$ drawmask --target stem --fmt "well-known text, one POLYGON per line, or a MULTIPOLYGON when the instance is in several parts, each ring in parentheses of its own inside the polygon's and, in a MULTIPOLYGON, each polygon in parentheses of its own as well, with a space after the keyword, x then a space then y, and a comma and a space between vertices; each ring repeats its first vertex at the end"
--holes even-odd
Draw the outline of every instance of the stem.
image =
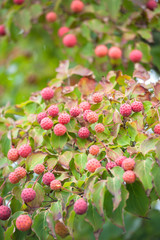
POLYGON ((81 192, 79 192, 71 191, 63 187, 60 188, 68 192, 76 194, 81 194, 81 192))
POLYGON ((39 179, 40 179, 41 175, 42 174, 40 174, 35 181, 32 187, 33 190, 33 188, 39 179))
POLYGON ((158 108, 156 108, 157 113, 159 122, 160 122, 160 117, 158 108))
POLYGON ((0 191, 2 189, 5 184, 7 179, 6 178, 0 187, 0 191))
POLYGON ((13 195, 8 202, 7 205, 8 206, 13 197, 13 195))

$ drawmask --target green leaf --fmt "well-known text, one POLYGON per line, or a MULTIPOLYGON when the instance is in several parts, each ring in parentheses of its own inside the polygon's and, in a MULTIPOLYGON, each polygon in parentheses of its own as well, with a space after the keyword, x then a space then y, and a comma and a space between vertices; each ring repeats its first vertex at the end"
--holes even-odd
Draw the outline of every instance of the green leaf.
POLYGON ((36 208, 40 207, 43 201, 44 201, 45 191, 43 187, 38 183, 36 183, 33 188, 35 190, 36 194, 36 196, 34 200, 28 203, 27 204, 32 208, 36 208))
POLYGON ((74 161, 75 163, 76 169, 79 169, 77 170, 81 172, 79 173, 83 173, 85 168, 86 168, 87 159, 87 155, 84 153, 79 153, 81 154, 76 154, 74 157, 74 161))
POLYGON ((106 3, 108 7, 109 16, 113 19, 116 19, 118 15, 122 1, 123 0, 109 0, 111 1, 106 1, 106 3))
POLYGON ((35 18, 39 17, 42 13, 43 10, 41 5, 37 3, 38 4, 35 4, 31 5, 30 10, 32 17, 35 18))
POLYGON ((29 171, 33 170, 36 165, 39 164, 43 164, 44 162, 44 160, 47 155, 46 153, 41 152, 37 152, 35 153, 31 153, 26 159, 26 167, 28 171, 29 171))
POLYGON ((106 181, 102 181, 102 180, 100 181, 95 184, 94 184, 92 197, 93 201, 94 204, 101 215, 103 215, 104 214, 103 209, 104 199, 106 188, 106 181))
POLYGON ((69 164, 71 160, 73 155, 71 151, 67 151, 65 152, 61 155, 60 155, 58 160, 62 167, 65 167, 63 168, 69 169, 69 164))
POLYGON ((158 164, 156 163, 154 163, 154 164, 151 171, 153 177, 153 181, 155 188, 156 192, 160 198, 160 183, 159 185, 160 177, 160 168, 158 164))
POLYGON ((68 138, 67 134, 66 134, 62 136, 57 136, 53 133, 52 132, 51 143, 52 147, 55 149, 59 148, 63 148, 64 146, 67 142, 68 138))
POLYGON ((121 128, 117 137, 117 141, 118 145, 125 146, 126 145, 130 145, 130 142, 131 140, 126 130, 121 128))
POLYGON ((56 202, 51 204, 51 206, 49 210, 50 214, 51 212, 53 216, 53 218, 55 221, 60 219, 62 216, 62 208, 61 201, 60 200, 56 202))
POLYGON ((4 234, 5 239, 9 240, 13 239, 11 237, 13 233, 15 230, 15 228, 13 224, 9 227, 8 227, 4 234))
POLYGON ((32 226, 32 229, 36 234, 39 239, 40 240, 49 238, 48 237, 49 233, 49 229, 47 224, 46 217, 48 212, 47 211, 43 211, 43 212, 38 213, 34 218, 32 226))
POLYGON ((156 142, 157 144, 158 139, 153 138, 149 138, 145 140, 142 142, 140 149, 141 147, 141 151, 143 154, 144 155, 151 151, 155 151, 156 147, 156 142))
POLYGON ((7 156, 7 154, 9 150, 11 147, 11 141, 8 137, 7 134, 3 134, 5 135, 2 135, 1 140, 0 142, 2 147, 2 151, 5 156, 7 156))

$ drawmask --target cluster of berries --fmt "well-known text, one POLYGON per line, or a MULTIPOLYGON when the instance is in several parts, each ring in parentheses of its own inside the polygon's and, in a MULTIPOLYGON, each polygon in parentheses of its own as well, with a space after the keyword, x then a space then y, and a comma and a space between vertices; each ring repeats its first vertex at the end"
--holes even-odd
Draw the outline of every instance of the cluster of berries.
POLYGON ((7 155, 8 159, 14 162, 18 160, 19 156, 24 157, 22 158, 26 158, 32 151, 32 150, 31 146, 27 144, 24 144, 20 146, 19 149, 14 148, 14 147, 9 150, 7 155))

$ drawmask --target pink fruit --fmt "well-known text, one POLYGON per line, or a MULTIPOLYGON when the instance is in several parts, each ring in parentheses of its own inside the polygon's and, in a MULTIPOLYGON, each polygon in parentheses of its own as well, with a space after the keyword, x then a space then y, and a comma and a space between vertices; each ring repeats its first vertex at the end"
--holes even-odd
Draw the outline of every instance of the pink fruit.
POLYGON ((47 116, 46 112, 42 112, 37 115, 37 120, 39 124, 43 118, 47 117, 47 116))
POLYGON ((122 166, 122 163, 125 158, 126 160, 126 157, 125 156, 122 156, 118 157, 115 161, 115 162, 117 165, 118 166, 122 166))
POLYGON ((10 182, 13 184, 14 184, 18 183, 20 179, 18 177, 15 172, 11 172, 9 175, 9 177, 8 177, 10 182))
POLYGON ((54 117, 56 117, 57 116, 59 112, 59 108, 55 105, 51 105, 47 110, 47 111, 49 115, 49 116, 54 117))
POLYGON ((139 112, 143 110, 143 104, 142 103, 138 101, 134 101, 131 105, 132 110, 135 112, 139 112))
POLYGON ((131 106, 129 104, 125 103, 126 104, 122 104, 120 108, 120 114, 125 117, 127 117, 131 115, 132 111, 131 106))
POLYGON ((44 184, 49 186, 51 182, 52 181, 56 178, 55 177, 53 173, 49 172, 48 172, 44 174, 42 180, 44 184))
POLYGON ((130 184, 135 182, 136 178, 136 176, 134 172, 130 170, 129 170, 125 172, 124 172, 123 176, 123 180, 127 183, 130 184))
POLYGON ((113 162, 108 162, 106 165, 106 169, 109 170, 117 166, 117 164, 116 163, 112 161, 113 162))
POLYGON ((74 13, 78 13, 81 12, 84 8, 84 3, 82 1, 78 0, 73 0, 70 7, 71 9, 74 13))
POLYGON ((122 56, 122 52, 120 48, 118 47, 111 47, 109 50, 108 54, 110 58, 115 59, 120 59, 122 56))
POLYGON ((89 112, 93 112, 90 110, 85 110, 83 114, 83 118, 86 122, 87 120, 87 116, 89 112))
POLYGON ((70 110, 70 115, 73 117, 77 117, 80 113, 80 109, 77 107, 72 107, 70 110))
POLYGON ((45 168, 43 164, 38 164, 34 167, 33 171, 37 174, 40 174, 44 172, 45 168))
POLYGON ((135 163, 134 159, 130 158, 127 158, 123 160, 122 165, 122 166, 125 171, 128 170, 133 170, 135 165, 135 163))
POLYGON ((32 219, 27 215, 20 215, 16 220, 16 226, 19 231, 26 231, 30 229, 32 224, 32 219))
POLYGON ((158 5, 156 1, 154 0, 149 0, 146 5, 147 8, 151 10, 155 10, 153 9, 157 8, 158 5))
POLYGON ((86 201, 82 198, 78 199, 74 204, 74 210, 76 214, 81 215, 85 213, 86 213, 88 206, 87 208, 87 204, 86 201))
POLYGON ((0 36, 5 36, 6 34, 5 26, 4 25, 0 25, 0 36))
POLYGON ((4 198, 0 197, 0 207, 3 203, 3 199, 4 198))
POLYGON ((17 167, 14 172, 15 172, 18 178, 21 179, 25 177, 26 175, 26 170, 22 167, 17 167))
POLYGON ((11 209, 6 206, 2 205, 0 207, 0 220, 6 220, 10 217, 11 213, 11 209))
POLYGON ((88 122, 90 123, 94 123, 97 122, 99 117, 97 113, 96 115, 96 113, 92 111, 88 113, 86 117, 88 122))
POLYGON ((18 151, 19 155, 24 158, 26 158, 32 151, 32 149, 30 145, 26 144, 25 144, 21 146, 20 147, 18 151))
POLYGON ((52 190, 57 190, 61 189, 62 186, 60 181, 58 180, 53 180, 52 182, 51 180, 50 187, 52 190))
POLYGON ((142 57, 142 52, 138 50, 134 50, 130 53, 129 57, 132 62, 136 63, 141 61, 142 57))
POLYGON ((11 148, 8 152, 7 156, 9 160, 13 161, 13 162, 17 160, 18 160, 19 156, 18 151, 16 148, 11 148))
POLYGON ((44 100, 51 100, 49 99, 53 98, 54 92, 52 88, 47 87, 45 88, 41 91, 41 95, 44 100))
POLYGON ((22 198, 24 202, 30 202, 34 200, 36 196, 36 192, 31 188, 27 188, 23 190, 21 194, 21 198, 22 198))
POLYGON ((63 43, 66 47, 70 48, 74 47, 77 43, 77 39, 75 35, 73 34, 68 34, 66 35, 65 35, 63 39, 63 43))
POLYGON ((99 123, 95 125, 95 131, 98 133, 104 132, 105 129, 103 124, 101 123, 99 123))
POLYGON ((100 103, 102 101, 103 97, 101 93, 97 92, 93 94, 92 98, 95 103, 100 103))
POLYGON ((54 12, 48 12, 46 15, 46 21, 52 23, 56 21, 57 17, 56 13, 54 12))
POLYGON ((52 128, 53 127, 53 123, 51 119, 48 117, 42 119, 40 124, 41 126, 44 130, 48 130, 52 128))
POLYGON ((13 0, 14 3, 18 5, 19 5, 23 4, 24 0, 13 0))
POLYGON ((100 167, 101 167, 101 165, 99 161, 97 159, 93 158, 94 159, 90 159, 87 163, 86 167, 88 171, 92 173, 95 172, 96 169, 100 167))
POLYGON ((157 124, 154 128, 154 133, 160 135, 160 124, 157 124))
POLYGON ((65 27, 61 27, 58 32, 59 37, 62 37, 67 33, 71 30, 69 28, 64 26, 65 27))
POLYGON ((68 124, 70 121, 70 115, 67 113, 61 113, 58 118, 59 123, 62 124, 68 124))
POLYGON ((95 52, 96 56, 101 57, 107 56, 108 50, 108 48, 104 45, 100 45, 95 48, 95 52))
POLYGON ((83 111, 90 110, 91 106, 89 103, 90 102, 84 101, 86 102, 81 102, 79 105, 79 109, 80 107, 83 111))
POLYGON ((99 147, 96 145, 92 145, 89 149, 89 153, 93 155, 97 155, 99 152, 99 147))
POLYGON ((61 136, 65 134, 67 130, 65 126, 62 124, 56 124, 54 127, 54 134, 58 136, 61 136))
POLYGON ((83 139, 88 138, 90 134, 89 130, 87 129, 89 128, 83 127, 81 128, 80 128, 78 132, 78 136, 83 139))

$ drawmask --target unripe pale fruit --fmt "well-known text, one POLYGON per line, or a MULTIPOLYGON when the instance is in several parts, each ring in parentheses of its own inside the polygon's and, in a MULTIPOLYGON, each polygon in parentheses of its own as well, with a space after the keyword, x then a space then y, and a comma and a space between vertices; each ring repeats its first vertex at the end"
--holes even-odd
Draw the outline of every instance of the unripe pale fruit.
POLYGON ((61 189, 62 186, 60 181, 58 180, 53 180, 52 182, 51 180, 50 187, 52 190, 57 190, 61 189))
POLYGON ((135 112, 139 112, 143 110, 143 104, 142 103, 138 101, 134 101, 131 105, 132 110, 135 112))
POLYGON ((24 158, 26 158, 32 151, 32 149, 30 145, 26 144, 25 144, 21 146, 20 147, 18 150, 19 155, 24 158))
POLYGON ((15 184, 19 182, 19 180, 20 180, 15 172, 11 172, 9 175, 9 177, 8 177, 10 182, 13 184, 15 184))
POLYGON ((146 5, 147 8, 151 10, 155 10, 153 9, 157 8, 158 5, 156 1, 154 0, 149 0, 146 5))
POLYGON ((125 171, 128 170, 133 170, 135 165, 135 163, 134 159, 130 158, 127 158, 123 160, 122 165, 122 166, 125 171))
POLYGON ((120 59, 122 56, 122 52, 120 48, 118 47, 111 47, 108 52, 109 57, 113 59, 120 59))
POLYGON ((82 198, 81 198, 77 200, 74 205, 74 209, 75 213, 79 215, 84 215, 82 214, 86 213, 88 207, 87 206, 87 205, 86 201, 82 198))
POLYGON ((58 31, 58 35, 59 37, 63 37, 64 35, 70 31, 70 29, 69 28, 64 26, 65 27, 61 27, 58 31))
POLYGON ((92 145, 89 149, 89 153, 93 155, 97 155, 99 152, 99 147, 96 145, 92 145))
POLYGON ((52 23, 56 21, 57 17, 56 13, 54 12, 48 12, 46 15, 46 21, 52 23))
POLYGON ((40 174, 44 172, 45 168, 43 164, 38 164, 34 167, 33 171, 37 174, 40 174))
POLYGON ((17 167, 14 172, 15 172, 18 178, 21 179, 25 177, 26 175, 26 170, 22 167, 17 167))
POLYGON ((47 87, 43 89, 42 88, 41 95, 44 100, 51 100, 49 99, 53 98, 54 92, 52 88, 47 87))
POLYGON ((14 3, 18 5, 19 5, 23 4, 24 0, 13 0, 14 3))
POLYGON ((105 128, 103 124, 101 123, 99 123, 95 125, 95 131, 98 133, 104 132, 105 128))
POLYGON ((142 52, 138 50, 134 50, 130 53, 129 57, 132 62, 136 63, 141 61, 142 57, 142 52))
POLYGON ((44 184, 49 186, 51 182, 52 181, 56 178, 55 177, 53 173, 49 172, 48 172, 44 174, 42 180, 44 184))
POLYGON ((73 34, 68 34, 66 35, 65 35, 63 39, 63 43, 66 47, 70 48, 74 47, 77 43, 77 39, 75 35, 73 34))
POLYGON ((27 215, 20 215, 16 220, 16 226, 19 231, 26 231, 30 229, 32 224, 32 220, 31 217, 30 217, 27 215))
POLYGON ((68 229, 67 228, 62 222, 58 221, 57 221, 55 225, 55 233, 61 237, 61 238, 65 238, 69 233, 68 229))
POLYGON ((94 159, 90 159, 87 163, 86 167, 88 171, 92 173, 95 172, 96 169, 100 167, 101 167, 101 165, 99 161, 97 159, 93 158, 94 159))
POLYGON ((78 132, 78 136, 83 139, 88 138, 90 134, 89 130, 87 129, 89 128, 83 127, 81 128, 80 128, 78 132))
POLYGON ((100 45, 95 48, 95 52, 96 56, 101 57, 107 56, 108 50, 108 48, 104 45, 100 45))
POLYGON ((131 106, 129 104, 125 103, 126 104, 122 104, 120 108, 120 114, 125 117, 127 117, 131 115, 132 111, 131 106))
POLYGON ((18 151, 16 148, 11 148, 8 152, 7 156, 9 160, 13 161, 13 162, 17 160, 18 160, 19 156, 18 151))
POLYGON ((78 13, 81 12, 84 8, 84 3, 82 1, 78 0, 73 0, 70 7, 71 9, 74 13, 78 13))
POLYGON ((53 123, 51 119, 48 117, 42 119, 40 124, 41 126, 44 130, 48 130, 52 128, 53 127, 53 123))
POLYGON ((160 135, 160 124, 157 124, 154 128, 154 133, 160 135))
POLYGON ((56 117, 57 116, 59 112, 59 108, 55 105, 51 105, 47 110, 48 114, 52 117, 56 117))
POLYGON ((84 101, 86 102, 81 102, 79 105, 79 109, 80 107, 83 111, 90 110, 91 106, 89 103, 90 102, 84 101))
POLYGON ((37 115, 37 120, 39 124, 43 118, 47 117, 47 116, 46 112, 42 112, 37 115))
POLYGON ((11 213, 11 209, 9 207, 2 205, 0 207, 0 220, 6 220, 10 217, 11 213))
POLYGON ((53 130, 55 135, 60 136, 64 135, 65 134, 67 130, 65 126, 64 125, 59 123, 60 124, 57 124, 55 125, 53 130))
POLYGON ((34 200, 36 196, 36 192, 31 188, 27 188, 23 190, 21 194, 21 198, 22 198, 24 202, 30 202, 34 200))
POLYGON ((126 183, 131 184, 135 182, 136 178, 136 176, 134 172, 130 170, 129 170, 125 172, 124 171, 123 178, 123 179, 126 183))
POLYGON ((4 25, 0 25, 0 36, 5 36, 6 34, 5 26, 4 25))

